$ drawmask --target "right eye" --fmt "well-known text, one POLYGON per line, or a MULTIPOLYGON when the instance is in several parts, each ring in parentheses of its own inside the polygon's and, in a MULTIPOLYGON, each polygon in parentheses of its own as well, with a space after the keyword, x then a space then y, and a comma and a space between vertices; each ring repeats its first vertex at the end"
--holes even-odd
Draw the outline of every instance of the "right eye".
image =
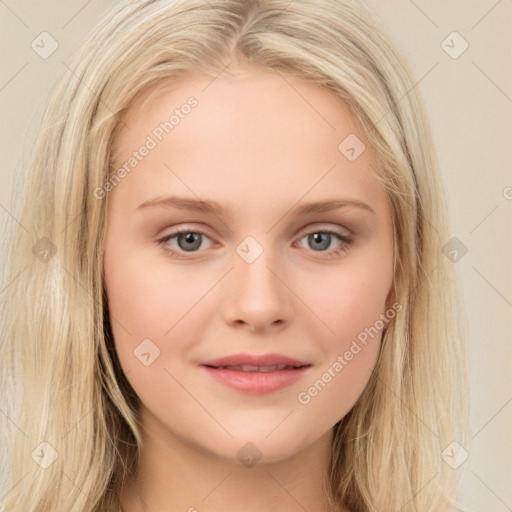
POLYGON ((177 257, 181 257, 185 253, 194 253, 199 251, 203 246, 204 238, 211 239, 203 231, 197 230, 178 230, 158 240, 158 242, 164 249, 177 257))

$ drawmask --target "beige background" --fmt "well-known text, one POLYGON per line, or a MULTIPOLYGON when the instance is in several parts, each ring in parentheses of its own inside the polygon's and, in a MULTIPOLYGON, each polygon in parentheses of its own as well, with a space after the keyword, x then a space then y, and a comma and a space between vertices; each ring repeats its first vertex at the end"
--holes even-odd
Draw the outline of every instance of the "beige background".
MULTIPOLYGON (((368 0, 369 4, 380 17, 413 65, 432 122, 452 217, 452 234, 464 243, 468 251, 456 264, 464 294, 470 347, 469 359, 472 378, 472 407, 471 420, 473 440, 468 459, 460 469, 465 475, 461 498, 469 510, 477 512, 503 512, 512 510, 511 462, 512 458, 512 379, 510 374, 512 359, 511 333, 512 329, 512 238, 511 233, 512 201, 512 158, 510 149, 512 138, 512 2, 508 0, 435 1, 419 0, 368 0), (446 53, 440 44, 455 30, 469 43, 469 48, 455 60, 446 53)), ((0 224, 15 223, 11 193, 19 189, 23 170, 19 158, 31 143, 31 123, 39 117, 50 87, 64 70, 70 54, 112 1, 102 0, 45 1, 25 0, 5 0, 0 2, 0 105, 1 113, 0 224), (60 46, 48 59, 43 59, 32 50, 31 43, 42 31, 48 31, 60 46)), ((446 41, 457 50, 463 42, 452 38, 446 41)))

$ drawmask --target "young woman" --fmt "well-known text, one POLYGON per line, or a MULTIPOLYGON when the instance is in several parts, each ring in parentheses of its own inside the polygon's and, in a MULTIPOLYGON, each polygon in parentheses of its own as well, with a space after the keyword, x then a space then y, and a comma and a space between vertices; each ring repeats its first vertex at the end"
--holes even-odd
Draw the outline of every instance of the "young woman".
POLYGON ((450 237, 431 134, 415 80, 403 57, 364 6, 339 0, 197 0, 177 1, 134 0, 117 2, 82 45, 52 93, 35 147, 19 228, 10 245, 9 287, 4 293, 2 355, 2 414, 9 436, 5 444, 8 477, 1 502, 7 512, 265 511, 462 511, 455 500, 459 471, 446 462, 445 452, 467 449, 465 355, 458 324, 458 307, 448 259, 440 251, 450 237))

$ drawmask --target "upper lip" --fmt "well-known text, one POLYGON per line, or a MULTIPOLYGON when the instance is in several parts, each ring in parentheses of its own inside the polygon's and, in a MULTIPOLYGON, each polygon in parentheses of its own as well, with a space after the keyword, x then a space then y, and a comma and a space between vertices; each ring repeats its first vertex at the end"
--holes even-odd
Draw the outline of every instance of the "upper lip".
POLYGON ((271 366, 283 364, 296 367, 309 365, 309 363, 277 353, 259 354, 240 353, 227 356, 222 358, 205 361, 200 365, 218 367, 223 366, 236 366, 240 365, 261 366, 271 366))

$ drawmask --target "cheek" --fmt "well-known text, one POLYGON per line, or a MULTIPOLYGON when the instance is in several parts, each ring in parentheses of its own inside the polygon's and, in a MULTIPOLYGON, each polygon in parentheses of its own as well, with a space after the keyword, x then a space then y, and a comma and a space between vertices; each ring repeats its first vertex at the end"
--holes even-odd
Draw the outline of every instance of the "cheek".
POLYGON ((313 377, 305 383, 297 397, 298 403, 308 408, 313 417, 317 414, 322 414, 328 422, 334 424, 351 409, 363 391, 370 377, 379 354, 382 330, 390 321, 393 315, 386 316, 386 300, 392 284, 392 258, 386 258, 379 260, 373 257, 367 260, 362 258, 356 262, 339 267, 336 272, 311 276, 310 283, 305 283, 301 293, 308 298, 308 304, 317 315, 318 321, 313 322, 309 338, 317 340, 317 347, 323 356, 322 363, 313 377))
POLYGON ((116 233, 116 229, 112 228, 106 243, 104 260, 106 289, 108 293, 110 313, 119 323, 135 336, 140 336, 161 338, 179 319, 185 315, 201 294, 206 292, 210 285, 204 273, 193 272, 192 267, 171 262, 161 248, 131 239, 128 234, 116 233))
POLYGON ((172 266, 163 258, 149 260, 144 251, 132 251, 129 257, 115 250, 105 250, 105 283, 107 291, 112 330, 118 355, 122 366, 129 379, 137 379, 147 373, 138 355, 149 352, 158 356, 158 368, 169 361, 168 356, 176 361, 176 356, 185 357, 186 350, 190 349, 194 331, 198 333, 205 321, 204 310, 198 300, 209 292, 215 277, 196 272, 179 265, 172 266))
POLYGON ((316 314, 322 325, 322 332, 324 339, 331 339, 333 346, 343 347, 347 340, 355 338, 367 328, 372 327, 385 311, 386 302, 392 283, 392 259, 386 256, 380 259, 370 252, 367 257, 355 258, 342 263, 335 270, 332 268, 311 274, 307 280, 301 279, 300 288, 305 301, 316 314))

